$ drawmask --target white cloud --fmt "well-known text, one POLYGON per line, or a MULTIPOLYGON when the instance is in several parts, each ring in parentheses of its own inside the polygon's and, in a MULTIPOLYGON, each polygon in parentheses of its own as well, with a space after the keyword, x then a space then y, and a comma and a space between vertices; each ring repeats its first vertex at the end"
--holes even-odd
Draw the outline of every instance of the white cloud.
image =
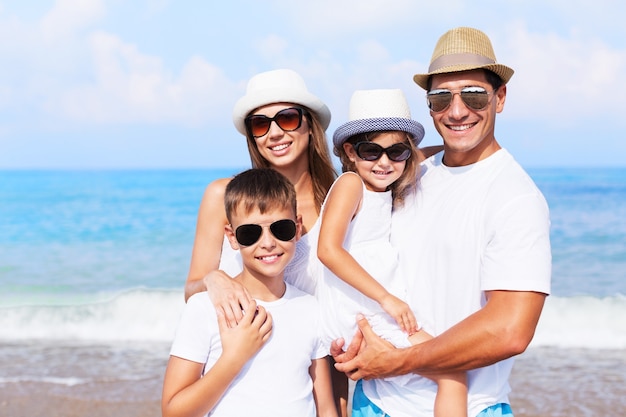
POLYGON ((512 88, 509 94, 514 94, 516 100, 511 100, 515 115, 519 118, 532 118, 548 120, 553 124, 569 124, 579 120, 598 117, 619 111, 622 99, 626 94, 626 51, 613 48, 600 39, 575 35, 529 32, 523 24, 515 24, 508 34, 505 43, 507 61, 498 55, 498 59, 512 66, 516 71, 511 83, 512 88))
POLYGON ((57 42, 64 38, 73 36, 76 31, 88 27, 95 21, 102 17, 105 13, 105 6, 102 0, 57 0, 53 8, 42 18, 40 26, 44 41, 49 42, 57 42))
POLYGON ((271 34, 261 39, 255 43, 258 51, 261 56, 265 59, 269 61, 283 56, 288 47, 288 42, 283 38, 275 34, 271 34))
POLYGON ((175 76, 165 66, 161 58, 141 53, 134 45, 126 43, 116 36, 103 32, 98 32, 91 35, 89 43, 93 58, 95 80, 91 83, 74 85, 62 93, 59 102, 50 101, 48 109, 67 118, 86 123, 150 123, 179 122, 185 125, 194 126, 204 124, 212 118, 218 119, 230 114, 221 104, 233 96, 235 88, 221 70, 198 56, 194 56, 189 59, 179 75, 175 76))

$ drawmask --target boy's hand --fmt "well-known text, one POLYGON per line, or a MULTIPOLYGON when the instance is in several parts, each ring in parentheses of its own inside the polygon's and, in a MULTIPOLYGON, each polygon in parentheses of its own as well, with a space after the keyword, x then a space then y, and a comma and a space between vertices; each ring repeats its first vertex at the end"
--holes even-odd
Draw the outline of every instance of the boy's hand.
POLYGON ((257 307, 256 302, 252 300, 248 310, 243 312, 243 316, 239 323, 234 327, 228 327, 224 314, 218 311, 217 316, 222 346, 222 358, 234 361, 235 365, 241 367, 260 350, 270 337, 272 328, 272 319, 270 314, 261 306, 257 307))
POLYGON ((211 301, 219 315, 220 313, 225 317, 228 327, 235 327, 243 317, 242 309, 247 311, 250 307, 250 303, 253 301, 246 289, 238 282, 234 280, 224 272, 220 270, 215 270, 206 275, 203 279, 204 284, 211 301))
POLYGON ((381 300, 380 305, 391 317, 393 317, 402 330, 410 336, 418 331, 418 324, 413 312, 407 303, 389 293, 386 297, 381 300))

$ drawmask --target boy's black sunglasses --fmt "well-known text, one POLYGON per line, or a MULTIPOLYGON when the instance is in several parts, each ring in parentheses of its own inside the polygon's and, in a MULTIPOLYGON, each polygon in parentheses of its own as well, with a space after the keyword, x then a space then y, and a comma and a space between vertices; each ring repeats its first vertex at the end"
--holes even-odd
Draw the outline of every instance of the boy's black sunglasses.
MULTIPOLYGON (((238 243, 243 246, 250 246, 257 242, 261 238, 263 231, 263 226, 259 224, 245 224, 237 227, 235 231, 235 236, 238 243)), ((278 239, 286 242, 292 240, 296 234, 296 223, 290 219, 282 219, 274 222, 269 225, 269 229, 273 236, 278 239)))

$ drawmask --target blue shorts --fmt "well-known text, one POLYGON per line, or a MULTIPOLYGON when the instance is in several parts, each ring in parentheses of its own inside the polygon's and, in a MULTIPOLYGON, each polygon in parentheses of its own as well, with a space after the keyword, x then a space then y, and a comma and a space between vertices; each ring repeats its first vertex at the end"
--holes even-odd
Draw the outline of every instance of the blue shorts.
POLYGON ((362 382, 360 379, 356 384, 354 390, 352 402, 352 417, 390 417, 389 415, 382 411, 379 407, 372 403, 369 399, 363 392, 362 386, 362 382))
MULTIPOLYGON (((352 417, 391 417, 368 399, 363 392, 361 379, 356 384, 354 391, 352 402, 352 417)), ((489 407, 479 413, 476 417, 514 417, 510 405, 506 403, 500 403, 489 407)))
POLYGON ((509 404, 505 403, 499 403, 491 406, 479 413, 477 417, 514 417, 512 410, 509 404))

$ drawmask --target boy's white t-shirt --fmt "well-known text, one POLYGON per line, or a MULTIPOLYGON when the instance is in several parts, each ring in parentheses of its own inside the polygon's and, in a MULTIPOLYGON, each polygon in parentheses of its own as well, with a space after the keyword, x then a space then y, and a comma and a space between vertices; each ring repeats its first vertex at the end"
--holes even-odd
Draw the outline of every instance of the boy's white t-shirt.
MULTIPOLYGON (((308 371, 312 360, 326 357, 328 349, 321 342, 318 304, 315 298, 288 284, 283 298, 273 302, 256 301, 271 313, 273 321, 272 335, 258 353, 247 363, 228 389, 220 401, 208 415, 213 416, 244 416, 248 415, 263 416, 316 416, 316 410, 312 392, 312 380, 308 371)), ((215 310, 205 291, 191 296, 184 309, 170 353, 171 355, 195 362, 206 364, 203 374, 214 365, 221 354, 222 349, 215 310)))

